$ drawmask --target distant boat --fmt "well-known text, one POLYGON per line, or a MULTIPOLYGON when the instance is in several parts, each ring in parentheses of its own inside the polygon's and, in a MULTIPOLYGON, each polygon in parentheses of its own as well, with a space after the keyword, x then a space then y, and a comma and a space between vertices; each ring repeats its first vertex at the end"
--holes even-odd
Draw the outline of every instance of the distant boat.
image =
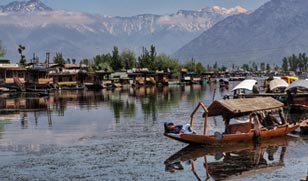
POLYGON ((85 86, 83 84, 79 84, 75 81, 69 81, 67 82, 57 82, 56 85, 57 89, 62 90, 81 90, 85 89, 85 86))
POLYGON ((219 81, 219 86, 220 88, 224 88, 228 89, 229 87, 229 81, 226 79, 219 79, 218 83, 219 81))

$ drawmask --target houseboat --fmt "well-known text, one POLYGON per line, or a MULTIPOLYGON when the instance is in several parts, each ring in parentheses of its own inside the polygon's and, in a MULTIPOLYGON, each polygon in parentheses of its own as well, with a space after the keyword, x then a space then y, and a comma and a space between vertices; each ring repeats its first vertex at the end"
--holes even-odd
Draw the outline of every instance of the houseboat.
POLYGON ((22 68, 17 65, 19 64, 12 64, 11 65, 10 60, 4 58, 0 58, 0 85, 11 90, 22 91, 26 91, 25 82, 26 84, 26 68, 22 68))
POLYGON ((49 75, 53 80, 54 87, 60 90, 83 90, 85 87, 83 83, 86 75, 86 72, 81 69, 83 68, 79 66, 81 65, 73 64, 66 64, 62 65, 56 65, 50 66, 50 70, 49 75))

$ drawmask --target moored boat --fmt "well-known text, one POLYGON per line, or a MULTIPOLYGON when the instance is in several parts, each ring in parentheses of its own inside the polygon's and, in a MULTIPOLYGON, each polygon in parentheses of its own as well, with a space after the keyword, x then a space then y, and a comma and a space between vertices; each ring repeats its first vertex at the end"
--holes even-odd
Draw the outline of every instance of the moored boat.
POLYGON ((289 107, 291 111, 296 112, 294 111, 299 111, 308 110, 308 102, 307 98, 308 94, 308 80, 300 79, 302 80, 298 80, 291 83, 285 90, 287 93, 287 104, 289 107))
POLYGON ((271 97, 256 97, 258 98, 242 99, 238 99, 216 100, 207 108, 201 101, 197 106, 191 115, 190 125, 193 130, 194 123, 194 118, 195 114, 200 107, 202 107, 204 111, 204 117, 203 134, 186 133, 184 132, 175 133, 169 132, 166 128, 164 135, 168 137, 185 143, 194 144, 217 145, 232 144, 236 143, 260 141, 277 137, 284 136, 292 132, 300 126, 300 123, 290 124, 285 120, 282 109, 284 104, 277 100, 271 97), (222 116, 223 120, 225 123, 225 131, 222 133, 216 132, 212 135, 207 135, 208 117, 212 116, 222 116), (281 124, 273 126, 265 126, 261 117, 258 116, 269 112, 273 113, 275 112, 279 114, 281 124), (245 122, 238 122, 230 124, 235 118, 243 117, 244 115, 249 120, 245 122))

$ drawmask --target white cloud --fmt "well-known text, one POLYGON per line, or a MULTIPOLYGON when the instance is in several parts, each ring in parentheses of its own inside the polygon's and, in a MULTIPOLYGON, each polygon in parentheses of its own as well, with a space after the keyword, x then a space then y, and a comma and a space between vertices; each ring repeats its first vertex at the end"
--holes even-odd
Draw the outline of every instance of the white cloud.
POLYGON ((84 24, 89 24, 94 23, 94 20, 88 15, 84 13, 71 11, 64 11, 60 10, 58 11, 45 12, 25 13, 0 13, 0 24, 4 24, 19 25, 31 27, 34 26, 45 26, 49 24, 63 24, 67 25, 84 24))

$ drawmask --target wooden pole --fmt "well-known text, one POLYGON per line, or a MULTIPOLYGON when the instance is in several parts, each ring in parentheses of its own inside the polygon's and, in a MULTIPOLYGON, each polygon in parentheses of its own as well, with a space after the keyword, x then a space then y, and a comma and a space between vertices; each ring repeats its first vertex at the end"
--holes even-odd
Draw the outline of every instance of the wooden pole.
POLYGON ((200 105, 204 110, 205 111, 204 116, 205 120, 204 121, 204 135, 206 135, 206 131, 208 119, 208 111, 205 105, 201 102, 199 102, 199 103, 194 110, 191 115, 191 118, 190 125, 193 129, 194 121, 194 116, 198 109, 199 109, 200 105))

